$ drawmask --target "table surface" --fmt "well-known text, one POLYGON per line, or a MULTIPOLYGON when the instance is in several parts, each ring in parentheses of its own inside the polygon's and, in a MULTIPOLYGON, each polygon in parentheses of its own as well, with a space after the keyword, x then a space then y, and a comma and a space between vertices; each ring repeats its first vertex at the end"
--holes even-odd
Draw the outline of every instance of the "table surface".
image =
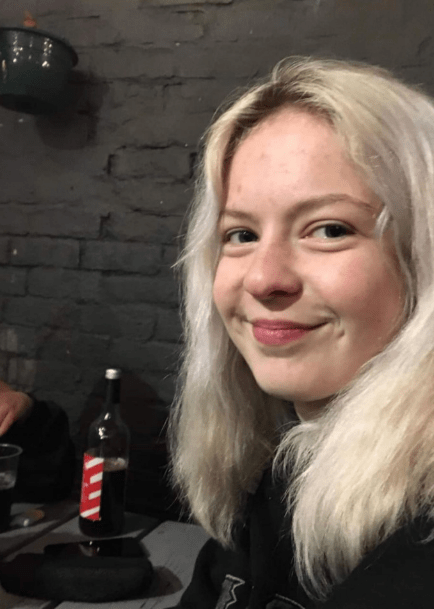
MULTIPOLYGON (((0 609, 90 609, 166 609, 177 604, 181 595, 191 578, 196 557, 208 536, 200 526, 170 521, 162 522, 156 518, 138 514, 127 513, 124 534, 138 538, 150 560, 154 568, 154 581, 150 588, 144 593, 143 598, 111 603, 90 603, 44 601, 8 594, 0 585, 0 609)), ((19 513, 30 507, 42 507, 47 516, 35 525, 27 528, 10 530, 0 534, 0 557, 9 560, 21 552, 42 553, 45 546, 49 544, 82 541, 90 538, 80 532, 78 524, 78 505, 70 500, 46 506, 23 504, 13 505, 13 513, 19 513)))

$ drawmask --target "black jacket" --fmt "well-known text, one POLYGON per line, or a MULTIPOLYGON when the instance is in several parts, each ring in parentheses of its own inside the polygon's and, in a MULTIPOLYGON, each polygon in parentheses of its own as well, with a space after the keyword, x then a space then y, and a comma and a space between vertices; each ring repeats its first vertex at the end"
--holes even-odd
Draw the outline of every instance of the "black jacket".
POLYGON ((292 567, 293 559, 292 545, 287 530, 290 525, 284 517, 283 486, 272 482, 271 473, 267 471, 255 495, 250 498, 246 512, 246 522, 236 533, 236 550, 225 550, 214 540, 208 541, 199 553, 191 583, 184 594, 179 605, 181 609, 392 609, 432 609, 434 605, 434 541, 427 543, 421 542, 428 534, 432 525, 421 519, 409 526, 399 530, 365 558, 343 583, 335 587, 331 596, 324 604, 309 599, 299 583, 292 567))
POLYGON ((16 486, 14 490, 16 501, 41 502, 56 501, 65 498, 71 491, 74 479, 75 463, 75 452, 69 431, 68 419, 64 411, 54 403, 34 400, 34 405, 29 415, 25 420, 14 423, 8 431, 0 438, 0 442, 18 445, 24 450, 20 457, 16 486))

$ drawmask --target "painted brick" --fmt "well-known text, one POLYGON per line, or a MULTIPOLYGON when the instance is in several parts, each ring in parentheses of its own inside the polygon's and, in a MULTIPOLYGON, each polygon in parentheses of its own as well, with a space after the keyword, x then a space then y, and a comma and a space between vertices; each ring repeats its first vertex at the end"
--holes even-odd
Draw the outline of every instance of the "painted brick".
POLYGON ((74 301, 99 300, 100 296, 100 274, 96 272, 60 269, 37 268, 29 271, 28 288, 29 294, 36 296, 42 296, 48 298, 66 298, 74 301))
MULTIPOLYGON (((0 234, 8 234, 23 235, 29 232, 29 228, 28 217, 29 207, 24 205, 2 204, 0 210, 1 215, 0 230, 0 234)), ((5 201, 8 199, 3 199, 1 200, 5 201)))
POLYGON ((27 274, 25 270, 19 269, 12 267, 0 267, 0 279, 1 293, 4 295, 24 295, 26 288, 26 276, 27 274))
POLYGON ((42 359, 48 361, 60 361, 71 362, 77 365, 85 365, 90 361, 95 365, 99 365, 105 368, 109 363, 109 347, 110 341, 107 336, 101 336, 79 333, 75 331, 69 331, 59 330, 48 335, 42 346, 38 351, 38 356, 42 359))
POLYGON ((298 40, 305 29, 311 26, 318 16, 315 9, 316 3, 304 1, 280 1, 249 0, 248 8, 244 3, 235 3, 230 11, 215 10, 207 12, 207 30, 211 39, 218 41, 239 41, 251 39, 264 41, 278 37, 285 37, 292 40, 298 40))
MULTIPOLYGON (((292 40, 286 36, 268 39, 266 44, 261 40, 252 39, 233 42, 219 42, 217 53, 215 42, 201 48, 201 54, 197 53, 195 45, 189 43, 181 44, 177 50, 175 60, 175 74, 183 79, 196 78, 202 78, 207 79, 212 78, 226 80, 232 78, 235 73, 242 84, 245 85, 266 74, 274 67, 277 62, 289 55, 302 52, 300 46, 305 41, 292 40), (253 56, 256 61, 251 61, 253 56)), ((219 98, 218 103, 224 101, 219 98)))
POLYGON ((139 365, 142 370, 159 371, 170 371, 176 368, 179 357, 179 350, 177 346, 161 342, 152 342, 144 343, 133 341, 128 339, 121 338, 114 341, 111 356, 118 366, 125 369, 133 369, 139 365))
MULTIPOLYGON (((151 116, 137 115, 118 129, 115 135, 119 140, 120 136, 125 143, 133 144, 137 146, 144 145, 151 147, 181 147, 185 148, 192 147, 197 147, 200 139, 212 118, 212 112, 205 112, 194 114, 186 114, 180 121, 178 112, 161 111, 151 116)), ((183 178, 189 173, 188 169, 178 177, 183 178)), ((175 170, 179 171, 176 165, 175 170)))
POLYGON ((170 244, 177 239, 182 222, 182 218, 174 216, 162 217, 147 215, 140 212, 131 212, 123 215, 115 214, 111 215, 106 226, 109 235, 117 239, 131 241, 141 241, 146 243, 161 244, 170 244))
POLYGON ((193 187, 183 184, 158 184, 147 178, 138 180, 123 180, 116 183, 116 196, 126 210, 145 211, 150 214, 158 216, 165 216, 173 214, 178 215, 184 215, 193 196, 193 187))
POLYGON ((75 240, 36 238, 27 237, 23 238, 20 237, 11 239, 11 263, 15 265, 38 266, 38 265, 68 267, 77 267, 79 260, 79 242, 75 240))
POLYGON ((174 281, 163 280, 157 277, 153 278, 136 276, 125 276, 119 276, 103 277, 101 281, 102 287, 103 300, 112 303, 135 303, 139 302, 148 303, 153 303, 176 304, 178 301, 178 287, 174 281))
POLYGON ((10 239, 7 237, 0 237, 0 264, 8 264, 10 259, 9 253, 10 247, 10 239))
POLYGON ((10 357, 9 354, 4 353, 0 353, 0 378, 6 380, 7 383, 8 377, 8 369, 10 357))
POLYGON ((40 327, 44 326, 69 328, 77 323, 79 313, 79 309, 76 304, 69 300, 57 300, 50 298, 41 298, 30 296, 23 297, 7 298, 5 303, 3 316, 6 322, 12 324, 19 324, 25 326, 35 326, 40 327))
POLYGON ((155 275, 160 269, 162 264, 161 255, 161 246, 150 246, 137 243, 126 243, 110 242, 90 241, 85 246, 82 261, 82 267, 88 269, 112 270, 125 271, 131 273, 137 272, 147 275, 155 275))
MULTIPOLYGON (((190 147, 196 147, 205 129, 211 121, 212 112, 204 112, 199 115, 187 114, 180 121, 178 111, 170 112, 164 111, 160 108, 152 113, 135 113, 128 121, 120 122, 115 126, 107 122, 100 127, 99 134, 99 140, 107 143, 112 147, 114 143, 118 149, 125 145, 129 150, 133 147, 139 150, 145 146, 153 151, 168 149, 173 146, 175 150, 190 147)), ((157 163, 161 162, 158 156, 151 155, 150 160, 157 163)), ((140 176, 147 175, 152 175, 152 171, 143 174, 140 166, 140 176)), ((178 161, 176 160, 175 170, 179 172, 178 161)), ((169 175, 172 175, 172 166, 169 166, 169 175)), ((179 177, 184 178, 184 173, 179 177)))
POLYGON ((158 312, 158 316, 155 339, 159 341, 176 342, 180 341, 182 333, 182 329, 179 311, 176 309, 160 309, 158 312))
MULTIPOLYGON (((112 195, 112 186, 108 181, 104 181, 104 173, 110 151, 107 151, 101 170, 102 176, 87 175, 84 170, 78 174, 73 171, 69 171, 67 167, 61 169, 52 180, 44 181, 41 177, 33 179, 34 175, 30 170, 30 174, 26 180, 5 180, 1 181, 0 204, 5 203, 1 208, 1 213, 4 218, 0 227, 0 233, 23 235, 29 233, 29 217, 33 212, 33 205, 37 203, 38 207, 45 205, 54 210, 62 208, 62 215, 71 219, 75 225, 77 221, 72 213, 73 207, 77 210, 81 209, 86 217, 90 210, 100 209, 100 202, 109 199, 112 195), (65 210, 65 202, 72 211, 68 214, 65 210), (20 205, 15 202, 23 202, 25 205, 20 205), (87 202, 83 209, 83 201, 87 202)), ((10 171, 12 176, 16 169, 17 161, 9 163, 9 168, 2 168, 2 172, 10 171)), ((41 173, 45 175, 50 174, 49 170, 42 166, 41 173)), ((65 221, 62 227, 65 232, 69 230, 65 221)), ((70 233, 63 232, 63 235, 70 236, 70 233)), ((87 236, 88 227, 84 235, 87 236)))
MULTIPOLYGON (((95 48, 103 45, 130 44, 140 45, 174 41, 193 41, 202 37, 204 33, 203 26, 194 20, 194 15, 188 14, 171 13, 167 11, 162 12, 157 9, 143 6, 142 10, 138 10, 128 2, 120 11, 118 7, 111 9, 106 5, 99 15, 89 16, 85 14, 70 18, 62 24, 62 35, 68 39, 78 41, 76 47, 78 51, 83 47, 95 48)), ((54 15, 44 23, 55 34, 55 27, 59 28, 60 24, 54 15)))
POLYGON ((136 338, 139 337, 143 340, 148 340, 153 336, 156 323, 156 312, 155 307, 148 304, 142 304, 110 305, 103 303, 95 305, 87 305, 82 307, 79 325, 83 331, 98 334, 106 334, 112 336, 119 336, 136 338))
POLYGON ((0 351, 16 355, 20 355, 35 356, 35 351, 36 343, 35 339, 36 337, 34 329, 18 326, 12 327, 3 325, 0 329, 0 351))
POLYGON ((100 215, 96 212, 86 211, 88 210, 74 208, 62 205, 51 208, 39 208, 34 210, 29 214, 28 219, 29 231, 35 235, 50 235, 58 237, 66 236, 75 237, 97 237, 99 233, 100 221, 100 215))
MULTIPOLYGON (((9 359, 7 375, 7 382, 12 385, 15 389, 23 391, 33 391, 35 387, 36 372, 38 364, 37 360, 26 357, 14 357, 9 359)), ((65 384, 68 385, 68 380, 65 378, 65 384)))
POLYGON ((36 364, 36 370, 34 376, 33 389, 36 394, 40 390, 58 391, 67 392, 73 392, 77 390, 80 379, 80 371, 78 367, 71 363, 67 362, 61 362, 53 360, 38 360, 36 364))
POLYGON ((188 178, 190 171, 189 153, 184 148, 176 147, 171 147, 163 149, 137 149, 133 148, 117 151, 113 157, 111 174, 118 179, 141 178, 153 175, 155 180, 176 180, 188 178))
POLYGON ((182 114, 185 120, 186 115, 201 115, 205 113, 211 114, 215 112, 216 108, 220 106, 223 101, 238 88, 246 85, 245 80, 239 78, 235 75, 231 75, 226 78, 215 79, 211 77, 207 79, 192 79, 180 81, 173 83, 169 82, 164 89, 164 112, 169 116, 182 114))
POLYGON ((140 0, 142 6, 150 5, 153 6, 169 6, 192 5, 225 5, 232 4, 233 0, 140 0))
MULTIPOLYGON (((171 78, 174 74, 174 57, 172 49, 160 48, 148 48, 120 45, 113 47, 99 47, 88 52, 90 63, 98 66, 98 72, 101 77, 108 79, 117 78, 121 75, 124 78, 136 78, 144 76, 148 78, 171 78)), ((86 54, 84 54, 84 60, 86 63, 86 54)))
MULTIPOLYGON (((177 261, 181 253, 181 242, 178 246, 165 246, 163 249, 163 264, 167 267, 171 268, 177 261)), ((173 272, 176 277, 176 272, 174 269, 173 272)))

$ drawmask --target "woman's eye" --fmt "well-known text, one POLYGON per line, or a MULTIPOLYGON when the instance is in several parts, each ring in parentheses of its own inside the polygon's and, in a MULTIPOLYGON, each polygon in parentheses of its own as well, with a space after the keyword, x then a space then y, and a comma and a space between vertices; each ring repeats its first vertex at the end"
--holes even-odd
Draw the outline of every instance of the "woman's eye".
POLYGON ((241 244, 253 242, 257 240, 257 236, 252 232, 248 230, 235 230, 227 232, 224 239, 225 243, 237 244, 241 244))
POLYGON ((353 233, 350 228, 344 225, 340 224, 328 224, 319 227, 312 231, 311 236, 318 238, 325 239, 334 239, 341 238, 353 233))

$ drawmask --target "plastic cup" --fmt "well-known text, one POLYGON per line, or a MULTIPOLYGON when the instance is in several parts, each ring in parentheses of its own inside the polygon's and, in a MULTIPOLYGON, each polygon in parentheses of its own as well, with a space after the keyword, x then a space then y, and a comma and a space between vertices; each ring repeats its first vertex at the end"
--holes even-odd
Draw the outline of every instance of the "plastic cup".
POLYGON ((13 495, 13 491, 16 482, 19 457, 22 452, 22 448, 16 445, 0 443, 0 531, 6 529, 9 525, 13 495))

